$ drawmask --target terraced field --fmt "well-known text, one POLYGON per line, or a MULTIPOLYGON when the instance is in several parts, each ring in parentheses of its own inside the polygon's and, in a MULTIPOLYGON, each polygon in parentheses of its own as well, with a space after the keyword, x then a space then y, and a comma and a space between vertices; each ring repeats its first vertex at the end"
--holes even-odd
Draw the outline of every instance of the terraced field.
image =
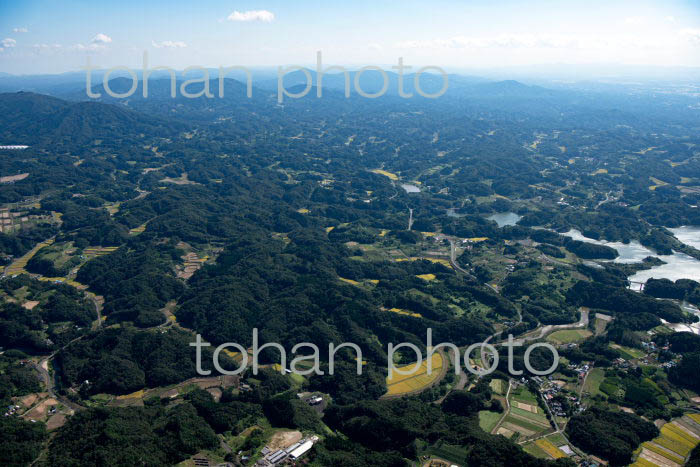
POLYGON ((542 409, 538 406, 536 397, 525 388, 520 386, 515 392, 510 394, 509 399, 510 408, 507 415, 494 432, 510 438, 517 435, 520 439, 537 436, 551 430, 551 426, 542 409))
MULTIPOLYGON (((422 365, 413 372, 405 375, 401 374, 393 373, 386 380, 388 390, 384 397, 395 397, 418 392, 429 387, 439 380, 444 374, 444 370, 443 366, 446 364, 442 355, 438 351, 432 355, 432 374, 427 375, 427 359, 423 361, 422 365)), ((410 364, 397 368, 403 371, 413 368, 415 364, 410 364)))
POLYGON ((42 248, 50 245, 54 243, 54 239, 50 239, 45 241, 38 244, 28 252, 24 255, 16 260, 5 269, 4 273, 8 276, 13 276, 11 275, 26 273, 26 270, 24 269, 31 258, 42 248))
POLYGON ((651 441, 643 443, 636 453, 637 457, 632 466, 641 467, 657 466, 662 467, 679 467, 683 465, 693 448, 700 443, 700 414, 688 414, 662 426, 660 436, 651 441))

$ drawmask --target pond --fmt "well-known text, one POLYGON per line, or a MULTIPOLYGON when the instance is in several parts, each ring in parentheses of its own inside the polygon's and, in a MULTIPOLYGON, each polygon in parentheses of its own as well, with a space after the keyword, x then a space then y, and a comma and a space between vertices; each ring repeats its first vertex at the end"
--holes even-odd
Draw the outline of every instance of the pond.
POLYGON ((519 220, 523 217, 513 212, 505 212, 493 214, 487 217, 487 219, 495 221, 498 225, 500 229, 500 227, 516 225, 519 220))

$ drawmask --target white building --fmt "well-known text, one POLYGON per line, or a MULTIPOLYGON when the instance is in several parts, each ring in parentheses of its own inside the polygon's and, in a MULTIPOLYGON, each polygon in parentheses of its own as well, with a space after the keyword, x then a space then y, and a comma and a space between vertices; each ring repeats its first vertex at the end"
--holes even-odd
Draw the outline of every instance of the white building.
POLYGON ((309 451, 313 445, 313 441, 308 440, 303 443, 290 452, 289 451, 289 456, 293 461, 299 458, 309 451))

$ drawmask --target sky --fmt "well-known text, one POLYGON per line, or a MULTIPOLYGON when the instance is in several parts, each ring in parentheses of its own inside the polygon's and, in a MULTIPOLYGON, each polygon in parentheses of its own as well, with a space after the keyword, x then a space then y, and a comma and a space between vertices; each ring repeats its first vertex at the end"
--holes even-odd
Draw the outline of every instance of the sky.
POLYGON ((190 66, 270 66, 315 64, 317 50, 323 53, 324 66, 343 65, 356 67, 369 65, 392 66, 402 57, 410 67, 439 66, 447 70, 509 67, 554 64, 685 66, 700 67, 700 0, 527 0, 466 0, 400 1, 365 0, 339 1, 285 0, 235 1, 125 0, 110 2, 75 0, 0 0, 0 72, 19 74, 79 71, 90 58, 92 65, 105 68, 120 66, 141 69, 144 51, 148 53, 149 63, 181 69, 190 66))

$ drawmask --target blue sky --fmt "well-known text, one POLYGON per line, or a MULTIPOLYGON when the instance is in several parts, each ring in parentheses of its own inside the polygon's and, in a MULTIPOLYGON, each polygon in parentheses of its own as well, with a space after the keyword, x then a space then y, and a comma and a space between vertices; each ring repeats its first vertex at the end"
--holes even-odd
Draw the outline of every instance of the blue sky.
POLYGON ((390 65, 402 56, 407 64, 417 66, 435 65, 455 69, 561 63, 574 64, 625 64, 679 66, 700 66, 700 0, 630 1, 622 0, 438 1, 294 1, 290 0, 185 2, 169 0, 125 0, 107 6, 98 1, 68 0, 0 0, 0 71, 15 73, 58 72, 76 70, 85 65, 88 55, 95 65, 140 67, 143 51, 148 51, 151 64, 176 67, 233 65, 262 66, 314 63, 316 50, 321 50, 326 64, 365 65, 390 65))

